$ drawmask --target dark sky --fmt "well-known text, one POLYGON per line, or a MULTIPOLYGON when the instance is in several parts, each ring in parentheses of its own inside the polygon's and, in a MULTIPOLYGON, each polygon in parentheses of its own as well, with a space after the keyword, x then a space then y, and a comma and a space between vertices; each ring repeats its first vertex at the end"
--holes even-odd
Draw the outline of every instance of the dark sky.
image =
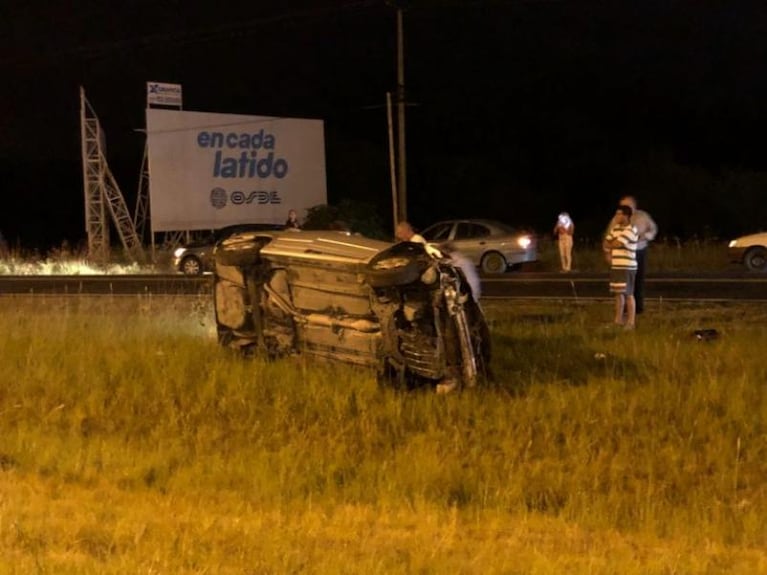
MULTIPOLYGON (((729 235, 760 227, 767 219, 767 3, 738 1, 412 0, 405 13, 407 112, 409 216, 418 227, 447 216, 493 217, 548 232, 558 211, 569 210, 583 234, 597 234, 621 193, 634 193, 658 221, 663 235, 729 235)), ((235 2, 136 0, 129 2, 52 2, 7 0, 0 4, 0 186, 3 196, 0 231, 22 246, 44 247, 85 238, 79 133, 79 85, 84 87, 106 131, 109 162, 131 210, 134 206, 142 152, 146 81, 183 83, 185 109, 227 113, 324 118, 330 203, 346 198, 370 202, 390 214, 385 97, 396 81, 395 11, 382 0, 235 2)))

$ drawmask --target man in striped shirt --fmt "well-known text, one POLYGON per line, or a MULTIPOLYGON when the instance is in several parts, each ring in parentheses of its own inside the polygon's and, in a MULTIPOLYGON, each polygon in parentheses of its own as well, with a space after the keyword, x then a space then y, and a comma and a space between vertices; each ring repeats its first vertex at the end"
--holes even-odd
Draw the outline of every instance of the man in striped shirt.
POLYGON ((615 296, 615 323, 622 326, 626 329, 635 329, 636 305, 634 294, 634 288, 637 266, 636 254, 638 239, 638 233, 636 227, 631 224, 632 208, 627 205, 619 205, 613 220, 613 227, 608 232, 603 242, 603 247, 610 250, 610 290, 615 296))

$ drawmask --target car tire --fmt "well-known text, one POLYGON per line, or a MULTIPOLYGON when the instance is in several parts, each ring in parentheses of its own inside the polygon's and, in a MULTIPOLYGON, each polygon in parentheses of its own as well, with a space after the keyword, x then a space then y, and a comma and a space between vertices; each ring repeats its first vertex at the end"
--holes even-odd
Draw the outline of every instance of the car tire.
POLYGON ((268 240, 231 240, 227 239, 220 242, 217 247, 215 257, 217 263, 226 266, 242 267, 243 266, 257 264, 260 260, 260 251, 262 247, 268 243, 268 240))
POLYGON ((202 262, 198 257, 194 256, 188 256, 182 260, 179 266, 180 271, 185 275, 190 276, 200 276, 203 272, 203 266, 202 262))
POLYGON ((507 268, 507 263, 503 255, 498 252, 489 252, 484 254, 481 260, 481 268, 484 273, 489 274, 500 274, 505 272, 507 268))
POLYGON ((369 265, 366 275, 367 283, 373 288, 406 285, 415 282, 420 276, 423 270, 423 266, 417 261, 412 261, 404 266, 395 269, 381 270, 372 269, 369 265))
POLYGON ((745 254, 744 259, 744 263, 749 270, 754 271, 763 271, 767 270, 767 249, 759 246, 750 248, 745 254))
POLYGON ((373 288, 405 285, 415 282, 430 264, 431 259, 425 253, 421 245, 403 242, 373 258, 367 265, 366 275, 367 283, 373 288), (392 267, 383 267, 379 265, 393 258, 406 260, 403 265, 392 267))

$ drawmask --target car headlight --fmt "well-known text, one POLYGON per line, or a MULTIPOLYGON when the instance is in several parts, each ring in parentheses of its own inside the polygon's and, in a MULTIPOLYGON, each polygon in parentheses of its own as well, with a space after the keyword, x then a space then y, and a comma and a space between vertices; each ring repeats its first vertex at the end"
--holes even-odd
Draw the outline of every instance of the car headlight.
POLYGON ((737 246, 737 240, 731 240, 728 245, 729 248, 732 248, 737 246))
POLYGON ((532 241, 532 239, 528 236, 522 236, 517 239, 517 241, 518 245, 524 249, 526 249, 531 245, 532 241))
POLYGON ((179 258, 186 252, 186 248, 182 247, 178 247, 174 252, 174 256, 175 258, 179 258))

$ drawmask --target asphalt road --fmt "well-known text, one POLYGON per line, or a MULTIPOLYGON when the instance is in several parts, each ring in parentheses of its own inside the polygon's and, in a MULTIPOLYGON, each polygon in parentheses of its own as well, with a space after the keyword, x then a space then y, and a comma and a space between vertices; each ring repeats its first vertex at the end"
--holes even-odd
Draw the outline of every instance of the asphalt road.
MULTIPOLYGON (((178 275, 113 276, 0 276, 0 294, 78 295, 109 294, 117 295, 162 294, 205 295, 211 292, 212 276, 190 278, 178 275)), ((483 298, 589 299, 609 297, 606 274, 522 272, 513 272, 496 277, 482 277, 483 298)), ((767 300, 767 276, 742 273, 701 275, 677 274, 652 275, 647 278, 646 299, 687 300, 767 300)))
MULTIPOLYGON (((680 274, 651 275, 646 278, 645 299, 687 300, 767 300, 767 276, 741 273, 700 275, 680 274)), ((499 278, 482 278, 483 297, 492 298, 512 298, 516 297, 570 299, 609 298, 607 274, 597 274, 527 273, 523 272, 516 276, 507 274, 499 278)))

